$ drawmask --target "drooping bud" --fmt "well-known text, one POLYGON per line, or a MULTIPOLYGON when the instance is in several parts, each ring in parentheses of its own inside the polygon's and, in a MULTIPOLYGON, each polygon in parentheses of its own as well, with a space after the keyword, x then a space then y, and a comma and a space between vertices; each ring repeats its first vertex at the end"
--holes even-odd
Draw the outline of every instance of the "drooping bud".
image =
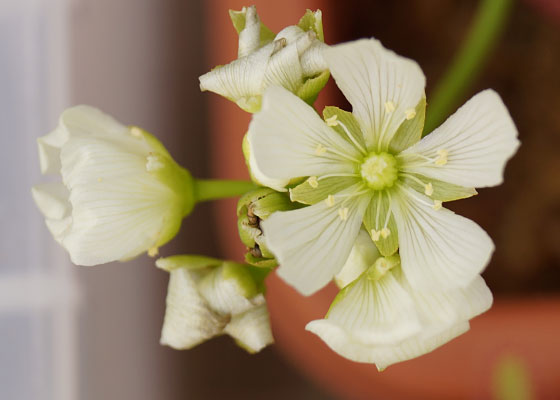
POLYGON ((157 259, 156 265, 170 273, 170 277, 166 303, 166 310, 160 343, 178 349, 189 349, 211 338, 227 333, 242 347, 252 353, 257 352, 273 342, 268 313, 264 296, 264 279, 269 271, 247 265, 200 256, 184 255, 157 259))

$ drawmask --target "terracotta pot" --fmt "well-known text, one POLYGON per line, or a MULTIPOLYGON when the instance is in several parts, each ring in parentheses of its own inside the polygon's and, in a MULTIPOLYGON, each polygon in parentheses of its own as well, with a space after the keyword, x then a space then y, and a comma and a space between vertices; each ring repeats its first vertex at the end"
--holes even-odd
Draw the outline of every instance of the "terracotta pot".
MULTIPOLYGON (((558 395, 560 386, 560 297, 514 299, 498 298, 490 311, 472 321, 471 331, 426 356, 392 366, 381 373, 372 365, 354 363, 344 359, 333 352, 316 336, 303 330, 307 322, 323 317, 336 293, 336 288, 330 286, 310 297, 304 298, 273 274, 268 279, 268 298, 276 344, 295 365, 324 388, 345 399, 381 398, 386 399, 488 399, 493 397, 493 378, 498 361, 505 355, 513 354, 524 362, 528 370, 536 398, 551 399, 558 395)), ((241 141, 250 120, 250 115, 240 110, 232 103, 215 95, 208 95, 214 173, 215 177, 243 179, 248 177, 241 150, 241 141)), ((247 4, 243 2, 214 0, 207 3, 208 49, 208 68, 225 63, 236 57, 236 36, 228 18, 227 9, 238 9, 247 4)), ((291 0, 280 2, 255 1, 257 8, 264 22, 276 31, 284 26, 297 21, 306 8, 321 8, 321 1, 302 2, 291 0)), ((245 250, 237 237, 235 210, 236 201, 221 201, 216 210, 216 217, 220 222, 219 238, 224 253, 231 258, 240 259, 245 250)), ((329 91, 321 94, 321 102, 328 104, 329 91)))

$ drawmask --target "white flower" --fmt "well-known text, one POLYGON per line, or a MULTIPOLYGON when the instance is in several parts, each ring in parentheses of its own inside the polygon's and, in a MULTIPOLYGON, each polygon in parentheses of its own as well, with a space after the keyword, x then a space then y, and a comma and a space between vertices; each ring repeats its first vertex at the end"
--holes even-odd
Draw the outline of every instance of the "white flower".
POLYGON ((425 354, 446 343, 469 329, 469 320, 487 310, 492 305, 492 295, 481 277, 477 276, 463 288, 449 291, 417 290, 412 288, 401 271, 398 256, 381 257, 366 232, 362 230, 348 260, 341 273, 348 282, 336 297, 325 319, 312 321, 305 328, 318 335, 335 351, 344 357, 357 362, 374 363, 381 370, 392 364, 425 354))
POLYGON ((273 342, 266 302, 260 289, 258 280, 250 273, 253 267, 199 256, 173 256, 157 260, 156 265, 170 273, 165 316, 160 343, 178 349, 189 349, 213 337, 223 334, 227 334, 234 338, 239 345, 252 353, 257 352, 273 342))
POLYGON ((235 102, 245 111, 254 112, 260 108, 262 94, 267 87, 273 85, 282 86, 308 101, 313 102, 321 89, 326 83, 329 76, 320 50, 326 46, 323 42, 321 11, 312 12, 308 10, 298 25, 290 26, 275 35, 260 22, 255 6, 243 8, 240 12, 230 11, 231 17, 239 36, 238 59, 224 66, 219 66, 200 77, 201 90, 215 92, 235 102))
POLYGON ((41 169, 43 173, 61 173, 62 182, 41 184, 33 187, 32 192, 36 203, 46 219, 46 224, 56 240, 68 251, 73 262, 79 265, 95 265, 117 260, 127 260, 149 249, 151 253, 157 253, 157 247, 171 239, 178 231, 182 218, 193 208, 192 178, 188 172, 176 164, 160 142, 151 135, 137 127, 126 127, 100 111, 88 106, 77 106, 64 111, 60 118, 59 126, 52 132, 38 140, 41 169))
POLYGON ((350 252, 362 223, 383 256, 392 256, 399 248, 403 272, 407 280, 415 289, 432 288, 439 290, 467 287, 487 264, 494 247, 490 238, 477 224, 442 207, 442 202, 476 195, 475 187, 500 185, 506 161, 515 153, 519 144, 516 129, 500 97, 490 89, 477 94, 435 131, 421 139, 425 111, 424 76, 418 65, 383 48, 378 41, 371 39, 330 47, 323 52, 331 73, 353 108, 352 114, 333 107, 326 107, 323 121, 311 107, 283 88, 270 87, 264 95, 262 110, 253 116, 248 133, 252 169, 272 180, 285 181, 298 177, 309 177, 307 181, 289 190, 292 200, 312 205, 299 210, 275 213, 261 224, 267 244, 280 263, 278 274, 305 295, 311 294, 325 285, 340 271, 350 252))

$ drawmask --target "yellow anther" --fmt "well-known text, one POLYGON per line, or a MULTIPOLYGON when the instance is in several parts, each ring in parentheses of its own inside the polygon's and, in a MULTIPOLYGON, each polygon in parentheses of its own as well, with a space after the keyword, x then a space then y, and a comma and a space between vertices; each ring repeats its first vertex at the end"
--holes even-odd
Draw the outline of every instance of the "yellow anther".
POLYGON ((439 149, 437 152, 438 156, 434 162, 437 165, 441 165, 439 166, 445 165, 448 161, 447 156, 448 158, 448 151, 444 149, 439 149))
POLYGON ((434 190, 433 191, 433 186, 431 182, 424 186, 424 192, 427 196, 431 196, 432 195, 434 190))
POLYGON ((394 111, 395 109, 395 104, 391 101, 387 101, 385 104, 385 111, 388 113, 390 113, 394 111))
POLYGON ((432 207, 434 210, 438 210, 442 208, 442 201, 438 200, 434 200, 434 203, 432 207))
POLYGON ((159 254, 159 250, 157 246, 154 246, 150 248, 149 247, 148 254, 151 257, 155 257, 159 254))
POLYGON ((346 221, 348 218, 349 209, 345 207, 343 208, 339 208, 338 210, 338 214, 340 218, 342 221, 346 221))
POLYGON ((327 125, 333 127, 331 126, 336 126, 338 125, 337 116, 336 114, 326 119, 325 120, 325 121, 327 125))
POLYGON ((320 144, 318 144, 315 150, 315 154, 318 156, 320 156, 326 152, 328 150, 325 147, 320 144))
POLYGON ((129 128, 129 130, 131 135, 137 137, 142 137, 142 130, 139 128, 135 126, 133 126, 129 128))
POLYGON ((330 207, 334 206, 335 202, 334 196, 329 194, 325 200, 325 204, 326 203, 328 207, 330 207))
POLYGON ((405 114, 406 120, 410 120, 414 118, 416 116, 416 112, 415 109, 410 108, 412 109, 406 109, 405 114))
POLYGON ((372 229, 371 232, 371 234, 373 241, 377 241, 379 240, 381 235, 381 231, 377 231, 374 229, 372 229))
POLYGON ((388 228, 384 227, 385 228, 381 229, 380 233, 382 238, 384 238, 384 239, 388 237, 389 236, 391 232, 388 228))
POLYGON ((102 182, 103 180, 103 178, 99 177, 97 178, 97 182, 102 182))
POLYGON ((317 188, 319 184, 318 180, 316 176, 310 176, 308 180, 308 184, 313 188, 317 188))

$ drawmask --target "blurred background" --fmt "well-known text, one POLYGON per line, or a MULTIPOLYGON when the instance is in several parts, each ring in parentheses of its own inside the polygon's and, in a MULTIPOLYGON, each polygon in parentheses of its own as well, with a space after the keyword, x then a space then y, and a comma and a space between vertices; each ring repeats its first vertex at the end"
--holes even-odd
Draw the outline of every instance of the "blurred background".
MULTIPOLYGON (((30 197, 30 186, 46 178, 40 177, 35 140, 55 127, 59 113, 69 105, 85 103, 99 107, 123 122, 138 125, 159 136, 177 161, 199 177, 216 177, 215 161, 228 152, 240 159, 240 138, 244 132, 217 131, 231 113, 249 118, 225 100, 199 90, 197 77, 216 65, 236 58, 236 33, 228 23, 227 9, 253 4, 236 1, 108 0, 0 0, 0 293, 0 399, 20 400, 177 399, 267 398, 272 399, 328 399, 347 398, 339 390, 336 395, 301 373, 297 362, 273 346, 251 357, 226 337, 215 339, 189 351, 175 351, 158 344, 163 317, 168 274, 154 268, 153 260, 143 256, 133 261, 90 268, 72 266, 66 254, 53 241, 30 197), (216 110, 227 107, 226 113, 217 118, 216 110), (221 41, 224 47, 211 47, 221 41)), ((515 2, 501 39, 464 99, 489 86, 500 92, 518 127, 523 147, 508 165, 505 184, 464 202, 453 204, 451 208, 481 224, 496 241, 497 250, 485 276, 498 298, 557 296, 560 288, 560 78, 560 7, 557 1, 531 0, 515 2)), ((419 61, 428 79, 428 96, 448 65, 472 21, 478 1, 331 1, 293 2, 298 10, 279 14, 264 1, 255 2, 264 22, 275 31, 298 21, 285 15, 302 15, 306 8, 323 8, 326 43, 331 44, 373 35, 396 52, 419 61)), ((179 236, 161 250, 162 255, 196 253, 223 256, 230 253, 223 240, 237 241, 233 227, 222 227, 222 214, 203 204, 185 222, 179 236)), ((338 105, 347 107, 331 83, 329 89, 338 105)), ((233 215, 233 202, 222 202, 221 209, 233 215)), ((560 372, 560 360, 554 359, 548 365, 560 372)), ((452 398, 481 398, 460 395, 452 398)))

